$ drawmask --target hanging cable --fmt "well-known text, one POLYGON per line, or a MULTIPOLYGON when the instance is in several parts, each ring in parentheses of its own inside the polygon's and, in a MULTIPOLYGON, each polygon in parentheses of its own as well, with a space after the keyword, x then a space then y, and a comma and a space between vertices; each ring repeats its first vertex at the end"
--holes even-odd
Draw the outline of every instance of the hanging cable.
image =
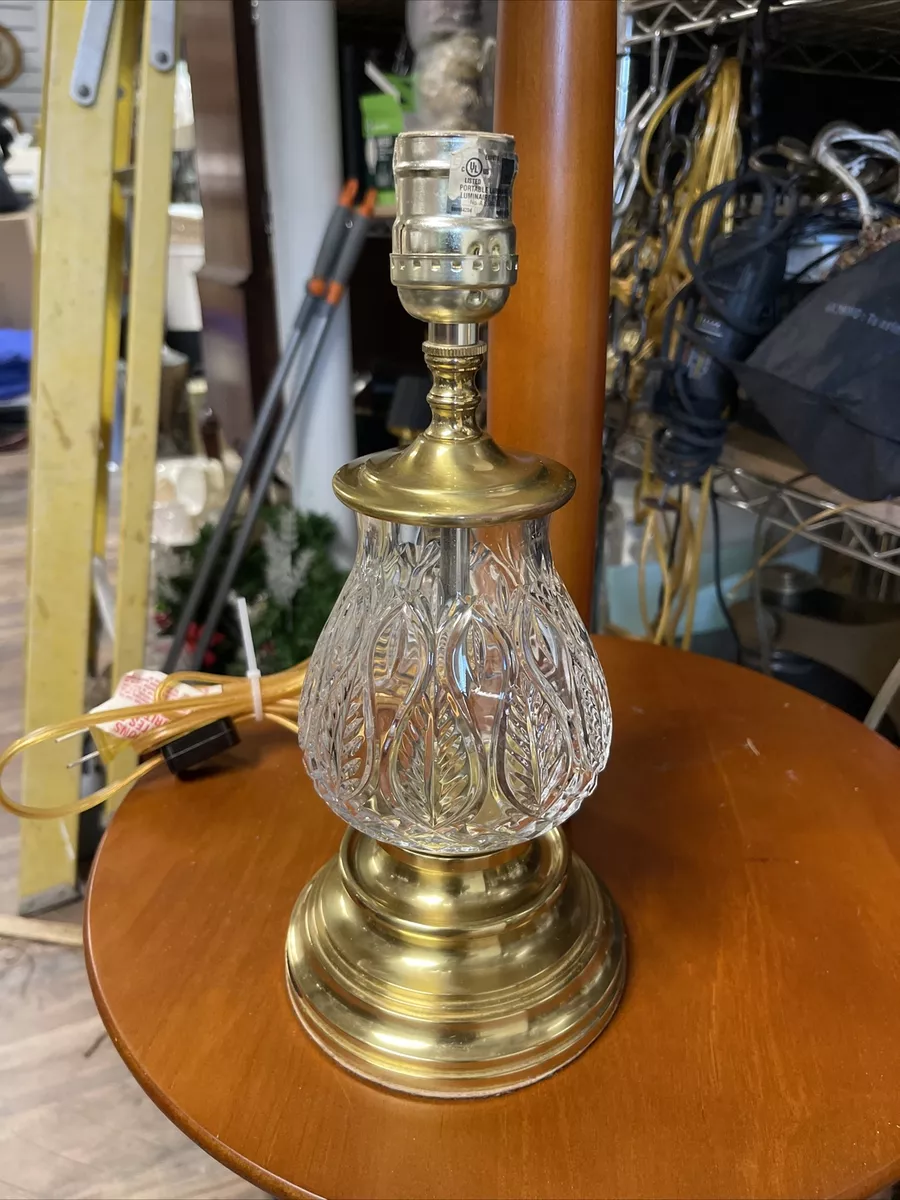
POLYGON ((743 574, 731 588, 729 594, 733 597, 760 570, 774 557, 783 550, 794 537, 800 534, 806 529, 822 521, 837 516, 858 506, 858 501, 850 501, 815 513, 797 523, 778 541, 764 553, 760 557, 753 567, 743 574))
POLYGON ((733 639, 736 651, 736 662, 741 665, 743 657, 743 648, 736 624, 726 601, 724 594, 722 582, 722 566, 721 562, 722 546, 720 516, 718 504, 718 497, 713 489, 710 496, 710 500, 713 523, 713 545, 714 587, 720 610, 733 639))
MULTIPOLYGON (((668 308, 690 279, 691 265, 683 250, 688 241, 692 255, 700 255, 707 238, 708 213, 702 211, 687 225, 697 199, 735 174, 739 155, 740 66, 735 58, 719 62, 714 48, 710 62, 691 74, 659 104, 648 122, 641 145, 640 158, 641 177, 651 202, 659 203, 659 190, 666 185, 667 166, 674 146, 681 144, 683 157, 674 180, 670 204, 664 205, 667 221, 655 247, 646 252, 660 264, 649 281, 642 327, 642 342, 633 355, 634 360, 646 362, 660 349, 668 308), (705 119, 689 140, 677 134, 677 120, 681 105, 691 97, 705 110, 705 119), (666 120, 665 140, 657 184, 652 181, 649 163, 653 141, 666 120)), ((644 514, 645 526, 638 563, 639 606, 646 638, 674 646, 681 617, 686 616, 682 646, 691 645, 705 523, 712 478, 702 485, 696 519, 692 512, 692 489, 679 484, 671 510, 664 481, 652 468, 648 449, 636 512, 644 514), (651 617, 647 588, 648 569, 652 554, 661 572, 660 595, 655 617, 651 617), (666 521, 666 510, 677 514, 670 531, 666 521)), ((612 295, 630 300, 634 285, 628 276, 613 280, 612 295)), ((625 261, 626 247, 618 252, 617 266, 625 261)), ((639 249, 634 256, 637 262, 645 251, 639 249)))
POLYGON ((698 483, 708 469, 718 461, 724 441, 736 386, 728 368, 729 361, 742 359, 770 329, 775 319, 775 298, 784 274, 788 238, 797 214, 796 192, 783 189, 772 177, 751 172, 713 187, 693 204, 686 217, 682 237, 682 253, 691 277, 669 306, 664 326, 660 358, 654 361, 660 375, 656 406, 665 424, 654 436, 654 468, 659 476, 672 484, 698 483), (761 212, 740 231, 720 238, 726 215, 739 195, 759 190, 762 198, 761 212), (695 229, 704 220, 705 232, 698 251, 695 229))
MULTIPOLYGON (((683 253, 683 232, 688 213, 701 195, 736 175, 741 145, 738 126, 740 102, 740 69, 737 59, 730 58, 723 61, 709 89, 708 108, 704 125, 698 132, 696 141, 685 150, 685 157, 672 195, 672 212, 666 239, 667 244, 662 263, 651 285, 647 308, 647 330, 653 353, 659 346, 665 313, 671 300, 689 280, 691 272, 683 253)), ((664 116, 702 82, 708 67, 702 67, 679 85, 653 115, 641 145, 641 177, 648 194, 652 198, 658 189, 651 179, 648 164, 653 137, 664 116)), ((708 218, 702 213, 691 234, 696 241, 695 252, 699 253, 705 239, 708 218)))
POLYGON ((900 658, 896 663, 879 690, 863 722, 868 729, 877 730, 886 712, 900 688, 900 658))
MULTIPOLYGON (((663 421, 652 437, 652 476, 664 486, 687 489, 700 486, 697 520, 684 526, 685 543, 671 556, 682 568, 679 584, 682 594, 665 615, 677 620, 684 610, 688 615, 681 646, 690 648, 702 550, 702 537, 709 505, 713 467, 721 455, 736 387, 728 366, 730 359, 744 357, 770 327, 786 255, 786 239, 796 217, 796 199, 769 178, 751 174, 716 185, 696 200, 687 212, 681 234, 681 253, 690 278, 667 307, 661 343, 661 356, 651 364, 657 373, 653 405, 663 421), (763 195, 761 212, 739 231, 723 237, 723 229, 739 195, 757 190, 763 195), (703 239, 698 241, 697 228, 704 224, 703 239)), ((667 628, 661 619, 660 640, 674 645, 677 623, 667 628)), ((648 529, 646 537, 659 535, 648 529)))

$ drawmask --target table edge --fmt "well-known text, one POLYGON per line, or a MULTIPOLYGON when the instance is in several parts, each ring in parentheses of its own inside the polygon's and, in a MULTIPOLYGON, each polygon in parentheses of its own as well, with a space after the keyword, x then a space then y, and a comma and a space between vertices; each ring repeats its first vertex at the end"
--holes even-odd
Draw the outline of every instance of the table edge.
POLYGON ((163 1115, 193 1142, 221 1164, 250 1183, 270 1193, 279 1200, 328 1200, 318 1193, 305 1189, 274 1174, 243 1156, 213 1135, 170 1099, 143 1068, 120 1033, 105 1000, 101 986, 94 969, 90 914, 92 905, 94 872, 100 856, 104 835, 93 861, 86 887, 83 921, 84 958, 90 989, 103 1025, 116 1051, 132 1076, 163 1115))

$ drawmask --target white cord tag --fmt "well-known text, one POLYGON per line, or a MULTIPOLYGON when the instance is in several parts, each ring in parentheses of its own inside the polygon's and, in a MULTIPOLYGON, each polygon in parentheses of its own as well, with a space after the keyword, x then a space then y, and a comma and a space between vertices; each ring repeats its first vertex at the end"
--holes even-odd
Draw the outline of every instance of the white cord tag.
POLYGON ((261 675, 257 665, 257 661, 253 641, 246 598, 242 596, 232 597, 237 609, 243 646, 248 668, 246 674, 250 686, 255 720, 260 723, 264 718, 260 681, 261 675))

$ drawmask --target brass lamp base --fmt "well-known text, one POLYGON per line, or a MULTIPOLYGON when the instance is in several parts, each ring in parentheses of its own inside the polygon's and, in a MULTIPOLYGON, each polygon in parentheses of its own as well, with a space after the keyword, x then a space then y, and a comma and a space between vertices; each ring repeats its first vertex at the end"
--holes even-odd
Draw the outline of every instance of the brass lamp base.
POLYGON ((557 829, 523 845, 481 856, 448 857, 412 854, 348 829, 338 855, 324 866, 301 893, 291 918, 287 942, 287 985, 298 1016, 313 1039, 349 1071, 386 1087, 423 1096, 466 1097, 495 1094, 521 1087, 547 1076, 580 1054, 611 1020, 626 981, 623 923, 611 897, 578 856, 570 855, 564 835, 557 829))

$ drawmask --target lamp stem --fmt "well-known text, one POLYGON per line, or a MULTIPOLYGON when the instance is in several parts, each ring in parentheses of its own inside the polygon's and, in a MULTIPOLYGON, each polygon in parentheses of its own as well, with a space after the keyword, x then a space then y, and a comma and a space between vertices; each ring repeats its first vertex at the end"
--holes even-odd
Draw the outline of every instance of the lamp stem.
POLYGON ((479 340, 478 334, 479 330, 477 323, 428 323, 428 341, 436 344, 450 346, 469 346, 477 344, 479 340))
POLYGON ((470 550, 470 529, 457 527, 440 529, 441 565, 441 575, 444 603, 448 602, 457 596, 466 596, 470 590, 469 568, 470 550))

